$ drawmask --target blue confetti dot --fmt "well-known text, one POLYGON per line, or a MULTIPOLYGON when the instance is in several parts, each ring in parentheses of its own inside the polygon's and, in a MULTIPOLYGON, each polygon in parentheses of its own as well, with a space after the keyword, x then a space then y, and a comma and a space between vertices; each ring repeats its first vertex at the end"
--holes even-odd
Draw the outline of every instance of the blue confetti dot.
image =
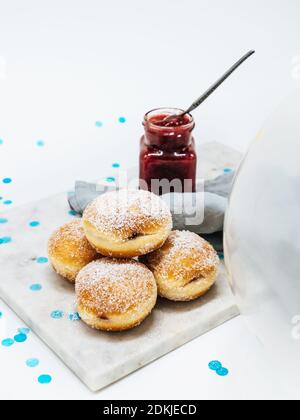
POLYGON ((10 178, 5 178, 1 181, 5 184, 8 184, 12 182, 12 179, 10 178))
POLYGON ((126 118, 124 117, 119 117, 119 122, 122 124, 126 122, 126 118))
POLYGON ((107 176, 106 181, 111 183, 116 181, 117 180, 113 177, 108 177, 107 176))
POLYGON ((118 163, 113 163, 112 166, 114 168, 120 168, 121 165, 118 163))
POLYGON ((21 327, 23 328, 18 328, 18 331, 20 334, 27 335, 30 333, 30 329, 26 327, 21 327))
POLYGON ((36 221, 31 221, 29 224, 30 227, 38 227, 40 224, 40 222, 36 221))
POLYGON ((3 145, 4 142, 3 139, 0 139, 0 145, 3 145))
POLYGON ((55 310, 51 312, 50 316, 54 319, 60 319, 64 316, 64 312, 60 310, 55 310))
POLYGON ((217 361, 211 361, 208 366, 209 366, 209 370, 210 368, 211 370, 216 371, 222 368, 222 366, 221 362, 217 361))
POLYGON ((18 334, 14 337, 14 340, 19 343, 25 342, 27 339, 27 335, 25 334, 20 333, 18 334))
POLYGON ((81 320, 81 318, 78 312, 74 312, 76 313, 70 313, 69 316, 69 320, 72 321, 77 321, 81 320))
POLYGON ((37 283, 35 284, 33 284, 30 286, 30 290, 34 292, 40 291, 42 289, 42 285, 37 283))
POLYGON ((0 244, 7 244, 11 242, 12 242, 12 238, 10 237, 1 237, 0 240, 0 244))
POLYGON ((42 140, 38 140, 36 143, 37 146, 39 147, 43 147, 45 144, 46 143, 42 140))
POLYGON ((4 203, 2 204, 7 205, 11 205, 13 203, 12 200, 6 200, 2 202, 4 203))
POLYGON ((95 126, 99 128, 103 126, 103 123, 100 121, 96 121, 95 124, 95 126))
POLYGON ((14 344, 14 340, 10 338, 5 338, 7 339, 2 340, 1 344, 3 345, 1 346, 8 347, 9 347, 13 345, 14 344))
POLYGON ((233 169, 231 168, 224 168, 223 171, 225 173, 229 173, 233 171, 233 169))
POLYGON ((74 210, 70 210, 68 213, 73 216, 77 216, 79 214, 74 210))
POLYGON ((38 257, 36 260, 37 263, 40 264, 44 264, 48 262, 48 258, 44 257, 38 257))
POLYGON ((8 219, 4 218, 0 218, 0 224, 4 224, 8 222, 8 219))
POLYGON ((218 252, 218 257, 219 255, 220 260, 224 260, 224 253, 222 252, 218 252))
POLYGON ((31 368, 33 368, 39 365, 39 360, 35 358, 31 358, 31 359, 26 360, 26 365, 31 368))
POLYGON ((227 369, 223 367, 219 368, 221 369, 216 370, 217 375, 218 375, 223 377, 228 375, 229 373, 228 369, 227 369))
POLYGON ((4 198, 1 196, 0 199, 1 200, 4 198))
POLYGON ((49 375, 40 375, 38 378, 38 382, 41 384, 49 384, 52 380, 51 376, 49 375))
POLYGON ((3 314, 0 310, 0 320, 3 316, 3 314))

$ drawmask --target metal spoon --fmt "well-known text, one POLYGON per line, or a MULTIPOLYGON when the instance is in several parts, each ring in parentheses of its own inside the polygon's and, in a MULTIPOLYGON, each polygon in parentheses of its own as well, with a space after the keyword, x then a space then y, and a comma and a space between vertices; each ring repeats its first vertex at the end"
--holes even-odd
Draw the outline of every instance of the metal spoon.
POLYGON ((162 122, 166 122, 170 121, 174 119, 182 118, 185 115, 191 112, 195 109, 209 97, 227 78, 245 61, 252 55, 256 52, 252 50, 251 50, 242 57, 228 70, 210 87, 195 101, 193 102, 189 108, 180 114, 175 114, 165 117, 162 121, 162 122))

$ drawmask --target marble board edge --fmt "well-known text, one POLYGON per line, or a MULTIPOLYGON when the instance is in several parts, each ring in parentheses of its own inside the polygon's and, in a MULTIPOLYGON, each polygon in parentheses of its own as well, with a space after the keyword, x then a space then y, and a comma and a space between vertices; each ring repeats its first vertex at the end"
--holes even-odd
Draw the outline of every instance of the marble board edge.
POLYGON ((120 364, 117 370, 115 368, 110 371, 103 377, 103 375, 97 376, 92 375, 87 375, 80 371, 80 366, 70 360, 66 361, 67 357, 62 352, 58 352, 56 347, 51 344, 51 337, 46 335, 45 331, 40 331, 22 309, 16 306, 5 292, 1 289, 1 297, 14 312, 21 318, 55 355, 59 357, 66 367, 70 369, 77 377, 81 381, 94 393, 118 381, 132 373, 173 351, 181 347, 191 341, 220 326, 226 322, 240 315, 240 311, 232 298, 232 304, 222 311, 222 313, 217 313, 213 319, 203 327, 202 325, 193 326, 186 330, 181 332, 178 336, 175 344, 168 340, 162 341, 157 345, 148 350, 146 350, 144 354, 140 354, 144 361, 136 361, 134 358, 126 360, 126 365, 123 363, 120 364))

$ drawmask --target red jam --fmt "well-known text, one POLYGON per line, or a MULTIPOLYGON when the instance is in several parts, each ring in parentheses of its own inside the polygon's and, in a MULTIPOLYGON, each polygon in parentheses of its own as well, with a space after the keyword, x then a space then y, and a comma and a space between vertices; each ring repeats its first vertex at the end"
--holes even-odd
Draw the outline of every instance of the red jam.
POLYGON ((197 160, 194 139, 192 135, 192 131, 195 125, 192 116, 188 114, 181 117, 175 117, 170 120, 163 120, 169 116, 183 111, 176 109, 159 109, 150 112, 145 115, 143 124, 146 133, 141 137, 140 148, 140 187, 151 191, 159 195, 170 192, 194 192, 196 188, 196 172, 197 160))
POLYGON ((190 120, 190 118, 186 115, 182 116, 175 117, 177 116, 171 118, 169 114, 160 114, 158 115, 150 118, 150 120, 149 120, 151 123, 161 127, 178 127, 184 125, 189 124, 190 120))

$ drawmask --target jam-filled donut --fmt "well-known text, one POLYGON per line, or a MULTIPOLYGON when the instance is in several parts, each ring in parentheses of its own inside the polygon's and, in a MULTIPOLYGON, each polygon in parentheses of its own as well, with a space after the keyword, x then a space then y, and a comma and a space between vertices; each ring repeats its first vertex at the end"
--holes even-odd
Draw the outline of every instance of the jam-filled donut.
POLYGON ((91 263, 81 270, 77 276, 75 288, 76 292, 77 308, 81 318, 86 324, 93 328, 108 331, 120 331, 132 328, 140 324, 151 312, 157 300, 157 286, 152 272, 144 265, 134 260, 102 258, 91 263))
POLYGON ((99 257, 95 249, 90 244, 86 238, 84 232, 81 219, 77 219, 64 225, 55 231, 50 238, 48 244, 48 255, 53 267, 56 272, 73 283, 78 273, 82 268, 93 260, 99 257))
POLYGON ((85 210, 83 216, 83 226, 87 237, 92 246, 102 255, 119 258, 128 258, 135 257, 146 254, 162 246, 172 229, 172 219, 170 211, 167 205, 157 196, 150 192, 142 190, 121 190, 104 194, 93 201, 85 210))
POLYGON ((215 282, 218 268, 219 260, 216 252, 210 244, 202 238, 194 233, 186 231, 173 231, 168 238, 162 248, 152 253, 141 258, 141 261, 144 262, 153 273, 157 283, 159 295, 168 299, 176 301, 187 301, 195 299, 201 296, 207 292, 215 282))

